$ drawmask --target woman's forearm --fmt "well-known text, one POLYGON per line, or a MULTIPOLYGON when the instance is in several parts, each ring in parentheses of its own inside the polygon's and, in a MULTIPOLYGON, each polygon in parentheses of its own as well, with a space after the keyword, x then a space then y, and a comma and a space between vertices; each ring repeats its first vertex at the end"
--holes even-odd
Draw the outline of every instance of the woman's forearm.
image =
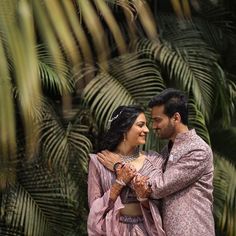
POLYGON ((110 197, 110 199, 113 201, 115 201, 120 194, 121 190, 122 190, 123 186, 116 182, 111 186, 110 197))

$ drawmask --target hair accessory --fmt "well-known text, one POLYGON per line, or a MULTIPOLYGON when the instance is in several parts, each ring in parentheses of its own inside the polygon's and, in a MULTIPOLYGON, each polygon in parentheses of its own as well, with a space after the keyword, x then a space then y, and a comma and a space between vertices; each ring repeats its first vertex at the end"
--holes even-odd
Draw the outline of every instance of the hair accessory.
POLYGON ((109 120, 110 124, 111 123, 119 117, 123 111, 122 109, 117 115, 110 119, 109 120))

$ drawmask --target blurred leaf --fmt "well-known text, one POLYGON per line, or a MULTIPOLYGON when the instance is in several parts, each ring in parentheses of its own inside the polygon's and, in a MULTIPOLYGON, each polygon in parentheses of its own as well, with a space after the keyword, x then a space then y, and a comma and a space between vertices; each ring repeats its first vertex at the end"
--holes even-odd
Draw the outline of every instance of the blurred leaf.
POLYGON ((218 223, 223 233, 224 231, 229 236, 234 236, 236 233, 236 224, 235 226, 236 216, 235 214, 236 210, 236 171, 235 167, 230 162, 219 156, 216 156, 215 160, 214 183, 214 213, 218 223))
POLYGON ((68 169, 69 159, 72 151, 75 150, 79 154, 78 157, 81 164, 86 171, 86 167, 88 154, 91 149, 91 143, 87 137, 83 135, 87 129, 87 127, 76 122, 75 123, 69 122, 65 122, 58 116, 54 110, 54 108, 47 103, 45 103, 43 113, 43 119, 41 123, 40 130, 41 135, 40 140, 43 146, 43 152, 49 165, 55 168, 63 168, 67 173, 68 169))

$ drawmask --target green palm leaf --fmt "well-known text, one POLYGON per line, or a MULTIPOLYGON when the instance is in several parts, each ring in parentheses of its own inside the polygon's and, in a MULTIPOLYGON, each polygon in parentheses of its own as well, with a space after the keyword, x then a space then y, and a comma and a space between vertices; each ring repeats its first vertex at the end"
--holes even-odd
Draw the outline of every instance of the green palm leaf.
MULTIPOLYGON (((137 50, 143 52, 148 56, 155 59, 167 73, 174 87, 178 87, 181 89, 192 93, 197 105, 208 121, 209 119, 214 99, 214 92, 215 76, 213 67, 217 62, 217 57, 214 51, 203 41, 199 32, 194 31, 190 28, 172 31, 174 29, 170 28, 166 35, 164 31, 163 35, 168 40, 161 44, 159 41, 152 41, 145 39, 140 40, 137 44, 137 50)), ((182 22, 184 28, 188 27, 188 22, 182 22)))
POLYGON ((56 235, 54 234, 65 235, 75 231, 79 214, 78 193, 79 188, 75 181, 68 175, 64 175, 60 170, 54 171, 50 171, 42 165, 42 162, 34 162, 30 164, 24 164, 24 167, 19 171, 20 177, 17 184, 11 187, 6 191, 1 203, 1 209, 4 213, 1 218, 5 221, 5 228, 9 227, 15 230, 21 229, 22 234, 27 235, 56 235))
POLYGON ((211 127, 210 131, 213 149, 218 153, 221 155, 222 155, 233 163, 236 164, 236 160, 235 156, 236 150, 236 127, 233 126, 229 128, 224 129, 216 126, 212 127, 211 127))
POLYGON ((230 163, 230 162, 219 156, 216 156, 215 161, 214 184, 214 211, 216 219, 221 231, 225 233, 230 236, 234 236, 236 233, 236 224, 235 226, 236 216, 235 214, 236 210, 236 171, 235 166, 230 163))
POLYGON ((231 12, 224 7, 221 3, 219 4, 210 3, 209 1, 199 1, 199 9, 196 15, 192 18, 195 27, 201 31, 202 36, 207 43, 215 48, 218 52, 224 52, 227 46, 226 39, 235 39, 235 27, 234 18, 231 12))
POLYGON ((58 60, 57 66, 54 62, 53 59, 49 54, 42 45, 37 47, 37 52, 39 60, 38 62, 39 74, 40 77, 42 81, 42 86, 47 89, 49 90, 58 91, 62 96, 66 91, 67 93, 72 92, 73 85, 73 81, 71 81, 70 76, 69 70, 71 69, 63 60, 62 58, 57 58, 58 60))
POLYGON ((176 38, 173 44, 174 48, 169 47, 166 43, 160 50, 160 62, 166 69, 171 79, 176 81, 179 87, 189 92, 192 92, 197 104, 206 118, 209 119, 211 111, 214 98, 214 87, 215 79, 214 75, 213 66, 217 59, 216 55, 202 40, 199 34, 191 31, 186 31, 181 33, 178 38, 176 38))
POLYGON ((77 120, 74 124, 71 122, 63 122, 59 117, 54 110, 49 104, 45 104, 45 107, 43 113, 43 122, 41 122, 40 130, 41 134, 40 141, 42 144, 43 152, 48 163, 54 167, 63 167, 67 170, 69 162, 70 155, 72 151, 77 151, 79 159, 84 169, 86 169, 87 157, 92 145, 88 138, 82 134, 87 132, 87 126, 80 124, 78 124, 77 120))
POLYGON ((231 81, 230 76, 229 74, 225 74, 221 67, 216 66, 216 77, 218 81, 216 84, 215 93, 214 91, 215 96, 214 107, 213 111, 214 117, 212 117, 211 123, 213 128, 219 125, 219 123, 225 128, 230 126, 234 117, 235 108, 236 90, 236 84, 232 79, 231 81))
POLYGON ((1 210, 5 213, 4 217, 0 217, 5 221, 5 225, 3 227, 5 231, 9 231, 8 228, 12 229, 9 233, 16 231, 21 231, 21 235, 25 234, 28 235, 45 235, 46 232, 49 235, 53 235, 50 231, 50 227, 45 216, 40 209, 37 204, 27 191, 20 185, 16 185, 16 186, 9 189, 4 193, 7 194, 6 199, 3 198, 3 200, 1 203, 1 210), (34 223, 37 221, 37 224, 34 223), (18 196, 16 197, 13 196, 18 196))
POLYGON ((137 54, 129 54, 115 59, 110 62, 108 71, 100 70, 97 75, 85 88, 83 92, 83 96, 86 103, 90 105, 91 110, 94 115, 99 127, 102 127, 108 125, 108 121, 114 109, 120 105, 139 104, 146 106, 148 101, 159 91, 161 91, 164 87, 163 81, 160 75, 159 68, 149 59, 139 58, 137 54))
POLYGON ((206 124, 206 122, 204 116, 200 110, 197 107, 195 103, 195 100, 191 99, 189 99, 188 107, 189 117, 189 128, 194 128, 199 136, 203 139, 209 144, 211 144, 211 142, 208 130, 206 124))

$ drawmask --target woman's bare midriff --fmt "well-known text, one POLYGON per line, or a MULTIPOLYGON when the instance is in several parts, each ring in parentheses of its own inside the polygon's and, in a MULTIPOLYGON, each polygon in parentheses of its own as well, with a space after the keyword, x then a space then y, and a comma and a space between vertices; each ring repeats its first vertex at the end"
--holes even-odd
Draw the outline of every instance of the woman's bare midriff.
POLYGON ((141 216, 142 214, 141 208, 139 203, 127 203, 129 204, 124 204, 125 207, 124 208, 120 210, 120 214, 126 216, 141 216))

